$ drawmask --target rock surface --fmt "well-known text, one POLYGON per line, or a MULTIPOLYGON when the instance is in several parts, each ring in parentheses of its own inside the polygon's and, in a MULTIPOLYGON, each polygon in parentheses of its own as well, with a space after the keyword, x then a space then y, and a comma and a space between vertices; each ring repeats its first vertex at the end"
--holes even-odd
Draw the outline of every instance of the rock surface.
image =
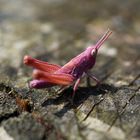
POLYGON ((140 140, 140 50, 140 23, 139 0, 127 1, 114 1, 106 0, 105 2, 101 1, 79 0, 45 0, 21 0, 0 0, 0 140, 66 140, 127 140, 140 140), (72 87, 67 88, 59 94, 55 92, 60 88, 58 87, 40 90, 32 90, 28 88, 28 82, 31 78, 32 69, 23 65, 23 56, 27 54, 39 59, 53 63, 63 65, 69 60, 81 52, 88 45, 97 41, 107 28, 111 28, 113 33, 109 40, 103 46, 100 50, 95 67, 91 71, 102 81, 101 85, 96 86, 92 80, 83 79, 80 86, 77 91, 73 106, 70 101, 72 91, 72 87))

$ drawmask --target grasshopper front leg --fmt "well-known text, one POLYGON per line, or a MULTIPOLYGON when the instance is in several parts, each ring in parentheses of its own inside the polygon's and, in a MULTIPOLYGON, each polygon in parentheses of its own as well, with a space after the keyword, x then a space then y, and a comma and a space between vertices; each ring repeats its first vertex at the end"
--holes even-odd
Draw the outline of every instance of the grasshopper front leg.
POLYGON ((93 75, 89 72, 86 72, 87 76, 91 78, 95 81, 96 81, 97 85, 99 85, 101 83, 100 80, 99 80, 93 75))
POLYGON ((79 78, 78 78, 74 85, 73 89, 72 100, 72 105, 74 100, 75 94, 75 93, 79 85, 81 79, 79 78))

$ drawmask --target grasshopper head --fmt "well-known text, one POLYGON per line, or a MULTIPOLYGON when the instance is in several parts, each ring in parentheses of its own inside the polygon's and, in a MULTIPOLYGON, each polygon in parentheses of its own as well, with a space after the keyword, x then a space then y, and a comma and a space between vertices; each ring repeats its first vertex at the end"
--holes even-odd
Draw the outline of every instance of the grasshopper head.
POLYGON ((112 31, 111 31, 108 29, 107 31, 102 37, 92 48, 91 55, 94 57, 96 57, 98 51, 102 44, 107 40, 110 35, 111 35, 112 31))

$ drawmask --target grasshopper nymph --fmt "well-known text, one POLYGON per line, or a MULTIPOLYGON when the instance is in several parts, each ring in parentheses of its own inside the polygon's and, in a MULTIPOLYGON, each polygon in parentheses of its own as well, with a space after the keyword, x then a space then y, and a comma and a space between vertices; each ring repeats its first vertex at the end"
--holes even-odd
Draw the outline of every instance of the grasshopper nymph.
POLYGON ((99 80, 88 71, 95 65, 95 64, 98 51, 101 46, 108 38, 111 34, 112 32, 109 30, 108 30, 97 43, 86 48, 86 50, 81 53, 77 56, 75 57, 63 66, 61 66, 54 64, 50 64, 50 63, 38 60, 26 55, 24 58, 24 64, 25 64, 34 68, 35 68, 33 71, 33 79, 30 83, 29 86, 32 88, 37 88, 37 89, 41 88, 45 88, 54 86, 59 85, 64 87, 65 86, 72 85, 74 82, 73 92, 72 96, 74 99, 75 92, 78 87, 80 80, 83 75, 86 75, 94 80, 98 83, 99 83, 99 80))

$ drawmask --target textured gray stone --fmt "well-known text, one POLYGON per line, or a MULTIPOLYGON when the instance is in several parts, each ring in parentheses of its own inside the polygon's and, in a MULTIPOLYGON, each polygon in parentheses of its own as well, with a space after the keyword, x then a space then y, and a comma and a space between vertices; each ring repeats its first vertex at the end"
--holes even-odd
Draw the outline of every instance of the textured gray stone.
POLYGON ((107 1, 73 0, 69 1, 65 0, 29 0, 10 0, 1 0, 0 3, 0 139, 5 135, 5 139, 20 140, 66 140, 96 140, 139 140, 140 136, 139 132, 140 128, 140 71, 140 40, 139 19, 140 15, 139 8, 140 3, 139 0, 127 1, 115 1, 105 0, 107 1), (70 87, 66 89, 60 94, 55 94, 59 87, 55 87, 47 89, 37 90, 30 90, 27 83, 31 78, 32 68, 23 65, 23 56, 27 54, 39 59, 53 63, 62 65, 78 54, 89 45, 96 42, 108 27, 112 29, 113 33, 109 40, 104 45, 99 52, 96 65, 91 71, 103 82, 97 87, 91 79, 88 83, 84 77, 76 93, 74 105, 70 103, 72 88, 70 87), (24 107, 23 103, 27 104, 30 109, 24 107))

